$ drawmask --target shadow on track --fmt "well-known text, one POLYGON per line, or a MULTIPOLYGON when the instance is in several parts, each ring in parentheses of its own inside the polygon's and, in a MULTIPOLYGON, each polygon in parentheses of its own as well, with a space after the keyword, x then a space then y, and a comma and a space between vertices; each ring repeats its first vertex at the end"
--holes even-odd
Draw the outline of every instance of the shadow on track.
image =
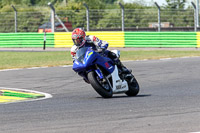
POLYGON ((148 97, 152 95, 150 94, 145 94, 147 95, 143 95, 131 96, 122 95, 124 96, 120 95, 121 96, 114 96, 111 98, 107 98, 99 97, 95 97, 98 98, 108 99, 119 98, 131 98, 144 97, 148 97))

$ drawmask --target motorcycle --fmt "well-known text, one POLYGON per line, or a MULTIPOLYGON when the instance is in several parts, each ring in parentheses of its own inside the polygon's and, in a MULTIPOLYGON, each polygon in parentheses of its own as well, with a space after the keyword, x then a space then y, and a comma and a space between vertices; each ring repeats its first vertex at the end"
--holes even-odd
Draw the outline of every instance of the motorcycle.
MULTIPOLYGON (((104 98, 110 98, 114 95, 112 94, 124 93, 128 96, 136 96, 139 92, 140 87, 136 79, 132 73, 131 72, 127 73, 121 73, 117 66, 115 64, 110 58, 106 57, 104 53, 102 52, 100 53, 95 51, 89 47, 84 47, 80 49, 76 52, 76 54, 75 59, 73 65, 73 70, 79 74, 83 79, 93 87, 96 92, 104 98)), ((118 50, 111 50, 117 55, 118 59, 120 56, 120 51, 118 50)))

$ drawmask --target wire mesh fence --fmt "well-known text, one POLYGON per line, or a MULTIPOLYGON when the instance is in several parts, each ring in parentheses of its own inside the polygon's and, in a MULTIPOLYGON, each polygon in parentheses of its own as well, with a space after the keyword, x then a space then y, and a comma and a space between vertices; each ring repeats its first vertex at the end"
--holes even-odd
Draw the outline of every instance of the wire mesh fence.
MULTIPOLYGON (((86 27, 86 14, 85 12, 87 11, 83 10, 64 10, 62 11, 56 11, 57 16, 62 20, 62 22, 66 24, 66 23, 68 24, 66 28, 68 28, 70 32, 73 28, 78 27, 86 27)), ((59 29, 62 30, 62 29, 63 28, 59 29)), ((57 19, 56 21, 58 21, 57 19)))
POLYGON ((48 12, 19 12, 18 15, 19 16, 18 19, 18 26, 17 28, 19 32, 37 32, 39 27, 40 26, 45 23, 49 21, 50 15, 48 12))
POLYGON ((121 10, 117 9, 108 9, 110 10, 106 9, 108 10, 91 10, 90 13, 90 22, 91 26, 90 24, 91 29, 97 30, 102 29, 107 29, 109 30, 117 28, 121 28, 121 10))
POLYGON ((0 32, 15 32, 15 21, 14 12, 0 12, 0 19, 1 17, 0 22, 0 32))
POLYGON ((193 27, 194 25, 194 11, 190 9, 191 10, 164 10, 161 15, 161 21, 164 22, 171 22, 173 25, 173 27, 193 27))
MULTIPOLYGON (((48 23, 46 22, 50 21, 50 12, 17 12, 17 31, 20 32, 38 32, 39 27, 43 24, 48 23)), ((15 32, 15 16, 14 12, 3 12, 1 13, 0 14, 0 32, 4 33, 15 32)))
MULTIPOLYGON (((158 25, 158 10, 155 8, 151 9, 124 9, 124 19, 122 16, 122 9, 93 9, 89 10, 89 14, 88 19, 86 14, 86 10, 56 10, 56 14, 60 19, 69 31, 71 31, 77 27, 84 27, 87 31, 87 18, 89 21, 89 25, 90 31, 98 31, 102 30, 107 31, 113 30, 118 31, 122 30, 122 23, 124 20, 124 25, 125 31, 157 31, 158 25)), ((161 31, 180 31, 178 30, 186 31, 184 30, 194 31, 194 25, 195 18, 193 9, 180 10, 176 10, 162 9, 160 14, 161 24, 161 31)), ((17 12, 17 21, 16 19, 17 25, 17 32, 39 32, 39 29, 51 29, 51 10, 47 11, 22 12, 17 12)), ((11 32, 15 32, 15 12, 0 12, 0 32, 3 33, 11 32)), ((64 29, 58 20, 55 17, 55 31, 64 31, 64 29)))

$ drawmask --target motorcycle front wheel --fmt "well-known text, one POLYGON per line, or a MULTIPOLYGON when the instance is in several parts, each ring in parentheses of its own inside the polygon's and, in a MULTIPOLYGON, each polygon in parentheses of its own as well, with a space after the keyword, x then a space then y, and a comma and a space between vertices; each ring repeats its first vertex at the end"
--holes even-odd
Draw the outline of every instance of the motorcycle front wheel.
POLYGON ((88 73, 88 79, 90 82, 92 86, 99 95, 100 95, 104 98, 111 98, 113 94, 112 89, 109 85, 108 82, 102 81, 98 76, 96 73, 97 72, 92 71, 88 73))

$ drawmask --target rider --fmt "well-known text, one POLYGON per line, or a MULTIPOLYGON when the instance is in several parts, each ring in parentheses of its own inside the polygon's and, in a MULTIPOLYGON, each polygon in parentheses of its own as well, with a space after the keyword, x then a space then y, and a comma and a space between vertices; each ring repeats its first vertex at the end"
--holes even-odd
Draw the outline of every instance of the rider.
POLYGON ((84 46, 88 46, 92 47, 92 49, 98 52, 106 51, 105 52, 105 53, 108 57, 112 59, 117 66, 122 72, 122 73, 126 73, 130 71, 124 66, 116 55, 116 54, 108 50, 107 51, 108 43, 108 42, 101 40, 96 37, 92 35, 90 35, 86 36, 86 34, 84 30, 80 28, 77 28, 73 30, 72 35, 72 39, 74 43, 74 44, 71 49, 71 55, 73 60, 74 60, 76 53, 76 51, 84 46))

